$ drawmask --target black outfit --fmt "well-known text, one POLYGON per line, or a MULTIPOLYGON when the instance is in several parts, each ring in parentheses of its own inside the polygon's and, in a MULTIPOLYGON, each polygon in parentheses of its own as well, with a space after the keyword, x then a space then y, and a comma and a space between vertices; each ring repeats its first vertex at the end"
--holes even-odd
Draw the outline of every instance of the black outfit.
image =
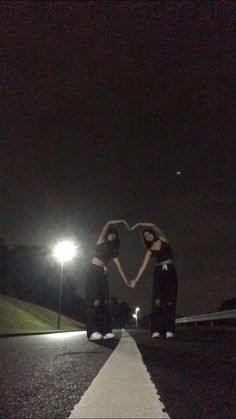
POLYGON ((152 256, 156 258, 157 264, 153 273, 153 284, 152 307, 152 317, 151 332, 158 332, 162 334, 168 331, 173 332, 175 331, 175 317, 177 294, 178 285, 176 272, 174 263, 169 263, 165 265, 157 265, 169 259, 173 259, 173 255, 170 245, 162 241, 160 250, 156 250, 154 251, 150 249, 152 256), (155 302, 158 298, 160 300, 160 304, 158 307, 155 302))
MULTIPOLYGON (((109 304, 109 288, 107 274, 107 269, 93 264, 88 268, 86 290, 87 314, 87 333, 88 339, 95 330, 103 335, 112 331, 110 315, 109 304), (98 307, 94 306, 94 300, 100 300, 100 303, 98 307)), ((96 245, 94 256, 101 260, 106 266, 110 259, 116 256, 111 246, 106 242, 96 245)))

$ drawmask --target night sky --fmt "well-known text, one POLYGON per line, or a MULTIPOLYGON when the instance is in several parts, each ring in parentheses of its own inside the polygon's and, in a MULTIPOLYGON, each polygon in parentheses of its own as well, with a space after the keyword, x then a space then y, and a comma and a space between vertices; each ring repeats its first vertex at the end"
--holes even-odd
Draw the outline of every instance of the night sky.
MULTIPOLYGON (((132 225, 139 221, 155 222, 168 236, 174 252, 179 281, 178 313, 189 314, 205 312, 217 309, 222 301, 236 296, 235 267, 235 161, 234 83, 235 69, 233 20, 234 2, 223 1, 80 1, 36 1, 1 1, 3 75, 1 83, 2 102, 0 170, 0 188, 1 200, 0 235, 9 245, 20 244, 50 245, 60 237, 73 237, 81 243, 81 255, 77 259, 79 293, 83 294, 86 268, 99 232, 108 219, 124 218, 132 225)), ((111 294, 126 300, 132 305, 139 305, 144 312, 150 304, 152 265, 134 290, 127 289, 112 268, 110 276, 111 294)), ((122 243, 120 259, 130 279, 134 277, 145 253, 140 232, 127 233, 120 228, 122 243)))

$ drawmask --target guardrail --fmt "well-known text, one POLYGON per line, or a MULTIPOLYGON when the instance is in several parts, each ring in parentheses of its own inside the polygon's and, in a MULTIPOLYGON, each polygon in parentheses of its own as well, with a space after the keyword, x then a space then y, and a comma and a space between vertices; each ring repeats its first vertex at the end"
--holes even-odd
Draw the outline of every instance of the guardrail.
POLYGON ((184 325, 188 323, 193 323, 196 325, 200 322, 209 322, 212 326, 217 320, 221 320, 236 319, 236 309, 232 309, 234 310, 221 311, 212 313, 202 314, 189 317, 185 317, 177 318, 175 322, 178 324, 184 325))

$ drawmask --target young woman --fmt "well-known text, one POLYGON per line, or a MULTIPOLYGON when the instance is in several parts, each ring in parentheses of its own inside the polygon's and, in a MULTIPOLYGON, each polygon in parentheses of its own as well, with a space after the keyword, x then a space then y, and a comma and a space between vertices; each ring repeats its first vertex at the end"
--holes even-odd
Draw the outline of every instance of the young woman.
POLYGON ((128 282, 121 267, 118 257, 120 245, 120 240, 117 232, 113 225, 122 223, 129 228, 128 224, 123 220, 116 220, 114 221, 109 221, 104 227, 97 241, 94 254, 88 271, 86 289, 87 311, 87 335, 90 340, 111 339, 115 337, 112 331, 109 308, 109 290, 107 274, 107 266, 109 261, 112 260, 117 268, 124 282, 128 285, 128 282))
POLYGON ((130 229, 134 229, 139 226, 144 226, 143 237, 147 251, 142 264, 135 279, 129 283, 133 289, 148 265, 153 256, 156 260, 156 265, 153 272, 152 312, 151 332, 153 338, 158 338, 161 334, 169 338, 174 337, 175 325, 175 316, 177 293, 177 277, 173 259, 173 253, 166 237, 155 224, 147 223, 138 223, 130 229))

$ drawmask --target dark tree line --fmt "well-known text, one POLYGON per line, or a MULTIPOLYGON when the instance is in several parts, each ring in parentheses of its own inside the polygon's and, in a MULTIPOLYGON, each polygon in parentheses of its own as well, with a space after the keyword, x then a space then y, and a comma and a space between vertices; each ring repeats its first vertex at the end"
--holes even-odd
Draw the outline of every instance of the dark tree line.
MULTIPOLYGON (((57 311, 58 305, 59 279, 59 268, 57 263, 53 263, 51 258, 47 250, 36 246, 16 246, 9 248, 4 241, 0 239, 0 293, 17 298, 46 307, 47 308, 57 311)), ((85 302, 83 298, 77 294, 76 278, 73 278, 65 271, 63 286, 62 313, 78 320, 85 321, 85 302)))

